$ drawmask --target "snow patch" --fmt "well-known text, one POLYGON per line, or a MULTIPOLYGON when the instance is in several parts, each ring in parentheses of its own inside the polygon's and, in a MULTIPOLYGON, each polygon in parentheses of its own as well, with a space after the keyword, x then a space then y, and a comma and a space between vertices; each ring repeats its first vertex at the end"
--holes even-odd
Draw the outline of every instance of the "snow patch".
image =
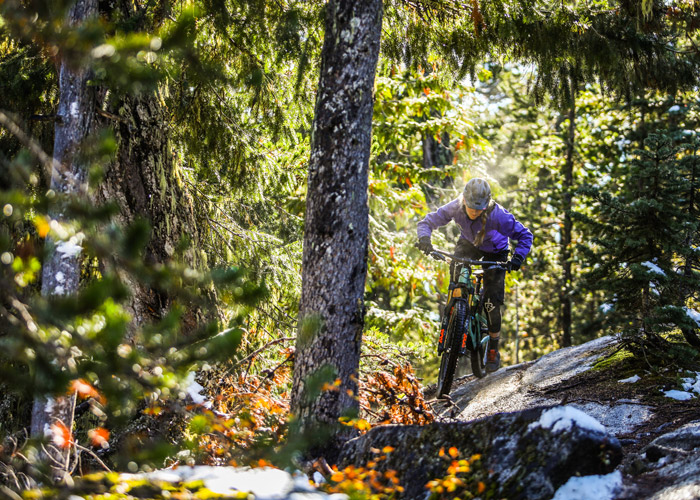
POLYGON ((700 372, 694 372, 695 378, 691 377, 683 379, 682 385, 683 389, 689 392, 695 392, 700 394, 700 372))
POLYGON ((638 375, 634 375, 634 376, 624 379, 617 381, 620 383, 635 383, 640 380, 640 377, 638 375))
POLYGON ((687 308, 689 307, 684 307, 687 316, 691 319, 699 326, 700 326, 700 312, 697 311, 693 309, 687 308))
POLYGON ((67 258, 76 257, 82 251, 82 247, 72 240, 67 241, 63 241, 58 244, 56 248, 57 252, 62 254, 62 258, 67 258))
POLYGON ((195 372, 189 372, 184 382, 186 389, 187 394, 190 396, 194 403, 206 406, 207 401, 205 396, 201 394, 204 389, 200 384, 195 381, 195 372))
POLYGON ((694 398, 693 394, 689 392, 682 391, 676 390, 669 390, 667 391, 662 391, 666 397, 668 397, 680 401, 685 401, 694 398))
POLYGON ((547 410, 542 413, 538 422, 534 422, 529 425, 528 429, 540 427, 550 429, 555 433, 570 430, 574 424, 579 427, 582 428, 605 433, 606 429, 599 421, 574 407, 566 405, 557 407, 547 410))
POLYGON ((652 262, 648 261, 644 262, 642 262, 641 265, 646 267, 652 272, 656 274, 658 274, 662 276, 666 276, 666 273, 656 264, 652 262))
POLYGON ((214 466, 202 466, 186 467, 181 466, 176 469, 166 469, 144 474, 122 474, 121 477, 127 478, 140 479, 144 478, 152 480, 171 482, 180 482, 203 481, 206 488, 219 495, 230 495, 236 492, 250 492, 256 500, 281 500, 289 497, 293 492, 306 493, 314 491, 315 498, 324 499, 332 499, 348 498, 344 495, 326 495, 315 491, 301 475, 294 476, 282 470, 267 467, 254 469, 214 466))
POLYGON ((604 314, 606 314, 611 311, 614 307, 614 305, 610 303, 605 303, 600 306, 599 305, 599 310, 604 314))
POLYGON ((576 477, 572 477, 562 486, 557 490, 552 500, 588 500, 592 499, 601 500, 611 500, 622 487, 622 475, 620 471, 616 471, 610 474, 576 477))
POLYGON ((58 283, 62 283, 65 281, 65 277, 64 273, 59 271, 55 276, 55 278, 58 283))

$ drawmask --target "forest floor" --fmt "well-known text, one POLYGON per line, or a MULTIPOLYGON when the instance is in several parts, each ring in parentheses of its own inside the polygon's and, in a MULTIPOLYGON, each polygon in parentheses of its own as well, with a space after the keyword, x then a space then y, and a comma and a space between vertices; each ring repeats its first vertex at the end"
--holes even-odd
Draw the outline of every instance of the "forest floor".
MULTIPOLYGON (((605 337, 582 345, 558 350, 534 361, 506 367, 479 380, 469 375, 457 380, 448 401, 430 401, 441 419, 467 421, 486 417, 501 412, 518 411, 537 406, 570 405, 587 413, 605 425, 608 432, 618 438, 623 448, 624 458, 619 468, 625 475, 626 486, 642 487, 646 498, 669 484, 667 478, 639 465, 642 450, 656 438, 700 419, 700 395, 695 394, 686 400, 678 400, 668 396, 666 392, 681 389, 682 378, 694 373, 673 363, 660 367, 634 358, 619 347, 618 340, 613 337, 605 337)), ((425 390, 426 400, 434 396, 434 386, 425 390)))

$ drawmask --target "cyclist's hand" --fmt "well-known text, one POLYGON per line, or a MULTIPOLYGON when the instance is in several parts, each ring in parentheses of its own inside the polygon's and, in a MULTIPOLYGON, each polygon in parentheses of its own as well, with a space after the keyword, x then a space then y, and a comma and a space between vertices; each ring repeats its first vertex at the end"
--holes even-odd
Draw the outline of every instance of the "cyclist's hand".
POLYGON ((524 259, 520 255, 516 254, 509 261, 507 266, 509 271, 518 271, 520 268, 522 264, 524 259))
POLYGON ((420 237, 417 245, 418 249, 427 255, 429 255, 434 252, 434 247, 432 246, 431 239, 429 236, 420 237))

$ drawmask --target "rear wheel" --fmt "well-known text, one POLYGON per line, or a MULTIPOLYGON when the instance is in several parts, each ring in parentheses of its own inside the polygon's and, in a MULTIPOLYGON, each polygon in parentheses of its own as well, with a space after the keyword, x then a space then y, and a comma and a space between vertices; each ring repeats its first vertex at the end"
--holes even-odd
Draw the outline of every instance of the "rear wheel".
POLYGON ((448 394, 451 388, 461 345, 463 331, 463 327, 466 315, 466 304, 458 300, 454 305, 447 328, 445 343, 445 349, 442 353, 438 378, 437 397, 440 398, 448 394))
POLYGON ((487 326, 483 324, 479 324, 480 332, 477 338, 478 345, 476 350, 471 350, 471 365, 473 374, 478 378, 484 377, 486 373, 485 369, 487 342, 482 342, 482 339, 486 337, 487 331, 487 326))

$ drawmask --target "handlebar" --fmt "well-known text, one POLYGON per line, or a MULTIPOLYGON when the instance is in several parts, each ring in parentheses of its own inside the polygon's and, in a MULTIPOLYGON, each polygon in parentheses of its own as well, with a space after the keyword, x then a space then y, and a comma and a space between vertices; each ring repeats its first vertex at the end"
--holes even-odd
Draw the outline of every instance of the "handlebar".
POLYGON ((445 260, 445 257, 449 258, 450 260, 460 262, 469 266, 476 265, 486 266, 487 265, 491 266, 491 269, 500 269, 510 271, 508 262, 485 261, 481 260, 476 260, 451 254, 439 249, 435 249, 429 255, 437 260, 445 260))

